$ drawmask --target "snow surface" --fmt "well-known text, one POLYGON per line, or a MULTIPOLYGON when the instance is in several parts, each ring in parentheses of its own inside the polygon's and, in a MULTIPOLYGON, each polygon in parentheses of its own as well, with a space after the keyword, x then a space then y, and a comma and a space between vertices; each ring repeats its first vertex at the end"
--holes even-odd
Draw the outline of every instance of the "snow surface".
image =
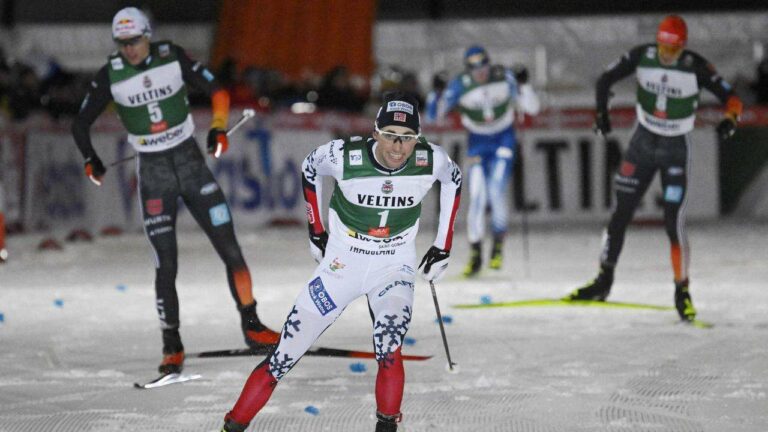
MULTIPOLYGON (((679 324, 675 312, 556 307, 468 310, 451 308, 456 303, 479 303, 483 296, 505 301, 561 296, 595 276, 601 227, 537 228, 530 235, 530 261, 524 261, 519 234, 515 231, 506 246, 505 269, 499 272, 485 271, 479 279, 468 281, 458 276, 467 257, 464 237, 457 238, 450 274, 436 285, 443 313, 454 319, 446 326, 452 357, 461 366, 458 374, 447 374, 445 358, 428 284, 419 281, 407 353, 434 355, 428 362, 407 362, 402 431, 768 431, 768 258, 767 225, 720 223, 690 226, 693 257, 691 292, 700 318, 716 324, 708 331, 679 324)), ((235 401, 249 373, 262 358, 188 359, 185 372, 203 374, 203 379, 149 391, 132 389, 133 382, 153 379, 160 356, 160 334, 154 307, 152 262, 146 240, 138 233, 115 238, 97 238, 95 243, 67 243, 63 252, 37 252, 38 234, 9 238, 10 261, 0 269, 0 431, 215 431, 221 426, 222 418, 235 401)), ((362 359, 368 370, 354 373, 351 366, 361 360, 306 357, 283 380, 249 431, 373 431, 375 362, 362 359)), ((178 288, 181 305, 182 333, 187 352, 242 347, 239 319, 227 288, 223 266, 199 230, 181 234, 178 288)), ((253 273, 261 318, 272 327, 278 329, 313 268, 303 228, 239 231, 240 240, 253 273)), ((631 228, 610 300, 672 305, 673 290, 666 238, 661 228, 631 228)), ((321 346, 370 350, 370 320, 364 299, 358 299, 318 341, 321 346)), ((427 250, 431 232, 420 235, 420 250, 427 250)))

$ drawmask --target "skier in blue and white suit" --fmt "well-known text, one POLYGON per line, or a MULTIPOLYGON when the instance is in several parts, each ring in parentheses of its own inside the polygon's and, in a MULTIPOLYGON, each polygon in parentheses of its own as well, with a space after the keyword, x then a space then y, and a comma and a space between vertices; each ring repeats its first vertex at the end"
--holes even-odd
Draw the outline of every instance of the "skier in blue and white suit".
POLYGON ((465 276, 475 276, 482 266, 481 244, 485 233, 485 208, 490 203, 493 243, 489 266, 493 269, 501 269, 503 242, 508 223, 507 187, 514 160, 516 144, 513 103, 525 113, 536 115, 540 107, 539 99, 528 82, 528 71, 523 67, 518 67, 513 71, 501 65, 491 65, 489 55, 483 47, 475 45, 468 48, 463 59, 467 70, 450 81, 443 92, 432 91, 428 96, 426 117, 429 122, 440 121, 450 110, 460 111, 462 124, 468 131, 467 171, 470 191, 470 205, 468 217, 468 237, 472 250, 469 262, 464 271, 465 276))

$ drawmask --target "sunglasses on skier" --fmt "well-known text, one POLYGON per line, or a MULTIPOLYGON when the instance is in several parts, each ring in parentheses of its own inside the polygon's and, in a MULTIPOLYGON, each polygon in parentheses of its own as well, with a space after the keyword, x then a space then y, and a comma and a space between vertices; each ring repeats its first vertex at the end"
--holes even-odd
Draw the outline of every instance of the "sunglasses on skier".
POLYGON ((400 139, 402 143, 409 143, 414 140, 416 140, 421 136, 418 134, 399 134, 391 132, 382 131, 375 125, 375 130, 381 137, 387 141, 392 142, 397 141, 395 140, 400 139))

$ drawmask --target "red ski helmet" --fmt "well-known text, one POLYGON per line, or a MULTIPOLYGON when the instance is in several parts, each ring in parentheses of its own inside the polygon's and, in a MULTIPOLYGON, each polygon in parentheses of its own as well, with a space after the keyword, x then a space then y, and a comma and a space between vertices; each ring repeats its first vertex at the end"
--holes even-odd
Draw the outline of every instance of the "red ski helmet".
POLYGON ((656 37, 656 41, 661 44, 665 44, 679 47, 683 47, 687 41, 687 27, 685 22, 679 15, 668 15, 663 19, 659 25, 656 37))

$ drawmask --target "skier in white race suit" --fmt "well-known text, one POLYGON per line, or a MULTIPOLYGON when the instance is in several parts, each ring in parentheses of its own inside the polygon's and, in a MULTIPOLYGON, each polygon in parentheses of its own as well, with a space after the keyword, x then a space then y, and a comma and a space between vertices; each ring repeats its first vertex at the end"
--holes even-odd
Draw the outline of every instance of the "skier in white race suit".
POLYGON ((420 134, 420 121, 416 99, 404 93, 389 94, 378 113, 372 136, 333 140, 310 153, 303 164, 303 185, 308 217, 311 253, 319 265, 300 293, 283 326, 279 344, 250 375, 236 404, 225 418, 224 431, 243 431, 269 399, 276 385, 352 301, 364 294, 367 298, 373 323, 373 342, 378 368, 376 382, 377 432, 397 431, 404 388, 404 371, 401 347, 411 319, 417 258, 415 241, 420 219, 421 202, 437 179, 441 184, 439 224, 436 239, 419 264, 420 274, 428 281, 437 280, 446 269, 452 243, 453 227, 460 200, 461 171, 442 148, 429 143, 420 134), (337 182, 330 201, 327 233, 320 217, 322 176, 332 176, 337 182))

